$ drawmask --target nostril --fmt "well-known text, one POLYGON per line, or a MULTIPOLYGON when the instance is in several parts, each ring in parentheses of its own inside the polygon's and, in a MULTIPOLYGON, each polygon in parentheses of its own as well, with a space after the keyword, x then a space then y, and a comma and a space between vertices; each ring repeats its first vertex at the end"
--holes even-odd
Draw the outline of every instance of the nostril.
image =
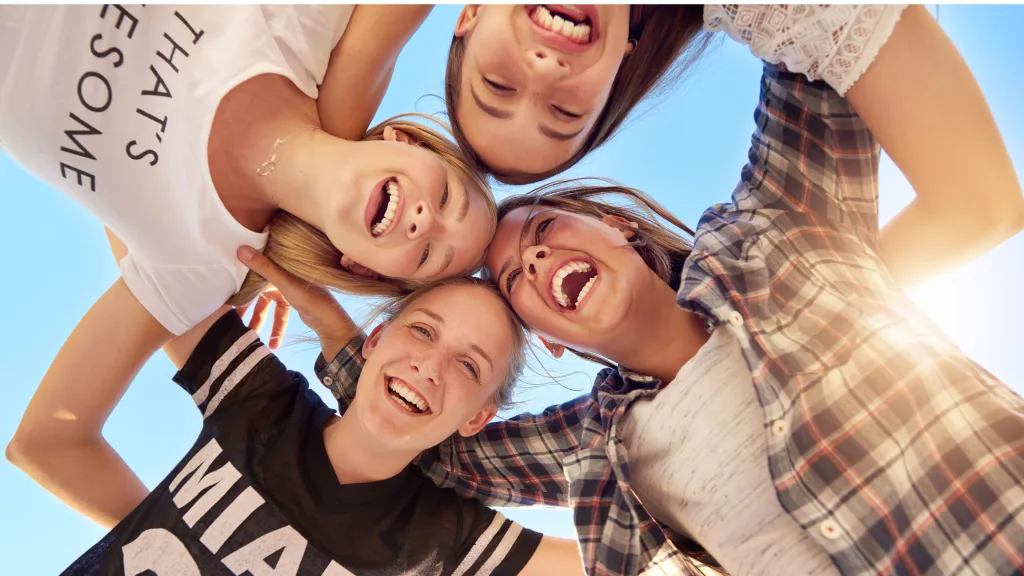
POLYGON ((536 52, 535 53, 535 57, 539 59, 546 59, 547 57, 547 55, 545 53, 538 51, 536 52))
POLYGON ((540 259, 546 258, 546 252, 542 250, 538 250, 536 254, 536 257, 540 259))
POLYGON ((417 229, 417 227, 415 223, 413 223, 410 228, 410 233, 415 233, 417 229))
POLYGON ((528 270, 530 274, 536 274, 536 270, 533 264, 529 264, 531 265, 528 265, 528 270))
POLYGON ((416 211, 417 215, 422 214, 423 210, 423 206, 421 205, 419 206, 417 206, 417 210, 416 211))

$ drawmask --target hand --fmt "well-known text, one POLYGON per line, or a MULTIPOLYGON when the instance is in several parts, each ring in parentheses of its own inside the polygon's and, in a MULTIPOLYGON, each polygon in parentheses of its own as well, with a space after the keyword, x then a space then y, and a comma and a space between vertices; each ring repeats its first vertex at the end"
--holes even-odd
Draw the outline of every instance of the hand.
POLYGON ((280 342, 285 333, 291 308, 290 304, 277 288, 272 285, 268 285, 255 301, 255 305, 251 302, 245 305, 236 307, 235 310, 239 317, 243 318, 249 307, 253 305, 252 314, 248 326, 253 331, 259 333, 263 326, 270 308, 270 304, 274 303, 274 318, 268 345, 271 350, 275 350, 280 346, 280 342))
POLYGON ((275 287, 260 295, 253 310, 253 318, 250 322, 250 327, 262 325, 271 300, 276 304, 275 319, 270 348, 276 348, 275 339, 283 335, 288 311, 293 307, 303 323, 315 332, 325 348, 325 356, 329 359, 334 355, 328 355, 326 341, 343 345, 358 333, 358 328, 334 297, 326 288, 303 281, 282 270, 262 254, 248 246, 241 246, 236 254, 246 266, 270 282, 275 287), (282 315, 286 320, 280 322, 282 315))

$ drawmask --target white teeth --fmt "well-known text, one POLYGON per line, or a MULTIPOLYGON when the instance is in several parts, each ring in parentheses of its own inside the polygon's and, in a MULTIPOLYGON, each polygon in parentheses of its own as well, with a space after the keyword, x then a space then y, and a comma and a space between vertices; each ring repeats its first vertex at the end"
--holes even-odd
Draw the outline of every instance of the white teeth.
POLYGON ((398 381, 392 380, 389 384, 388 389, 399 395, 404 400, 410 404, 415 406, 425 413, 429 407, 429 406, 424 398, 408 387, 398 381))
POLYGON ((596 281, 597 277, 595 275, 587 282, 581 290, 577 298, 576 305, 578 306, 589 292, 596 281))
MULTIPOLYGON (((586 262, 569 262, 557 270, 553 276, 551 284, 552 292, 556 300, 562 307, 569 307, 569 297, 563 292, 562 288, 563 282, 565 277, 574 272, 586 272, 591 270, 591 265, 586 262)), ((593 276, 584 286, 576 300, 577 305, 580 302, 593 285, 597 277, 593 276)))
POLYGON ((398 190, 397 185, 393 182, 388 182, 386 189, 389 196, 389 201, 386 209, 384 218, 378 223, 372 227, 371 231, 373 235, 378 236, 384 233, 390 228, 390 224, 395 220, 395 216, 398 204, 398 190))
POLYGON ((531 18, 538 24, 546 29, 559 34, 570 39, 577 43, 584 43, 589 41, 591 29, 587 24, 576 24, 570 19, 564 18, 560 15, 552 15, 550 11, 544 6, 539 6, 533 10, 531 18))

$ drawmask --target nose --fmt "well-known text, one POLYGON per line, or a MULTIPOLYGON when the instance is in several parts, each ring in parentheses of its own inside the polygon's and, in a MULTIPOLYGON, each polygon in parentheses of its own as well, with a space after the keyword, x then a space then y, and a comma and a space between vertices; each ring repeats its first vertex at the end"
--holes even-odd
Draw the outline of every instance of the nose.
POLYGON ((437 370, 438 362, 435 357, 436 355, 431 349, 412 356, 410 363, 412 371, 425 382, 432 386, 438 385, 438 375, 437 370))
POLYGON ((410 210, 408 215, 407 230, 407 237, 412 240, 422 237, 430 233, 437 225, 436 217, 425 201, 418 201, 410 210))
POLYGON ((547 50, 541 47, 536 47, 528 50, 526 60, 529 68, 537 78, 548 80, 555 80, 566 76, 571 70, 568 62, 561 59, 554 53, 547 50))
POLYGON ((531 246, 524 251, 521 256, 522 260, 524 273, 531 279, 535 278, 539 275, 541 267, 551 255, 550 249, 545 246, 531 246))

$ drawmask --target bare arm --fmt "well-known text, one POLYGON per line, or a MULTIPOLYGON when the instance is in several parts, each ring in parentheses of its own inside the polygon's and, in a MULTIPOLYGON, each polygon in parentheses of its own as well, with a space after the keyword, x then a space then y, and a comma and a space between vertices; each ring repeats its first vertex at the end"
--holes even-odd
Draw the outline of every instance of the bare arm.
POLYGON ((563 575, 578 574, 584 574, 583 564, 578 545, 575 540, 544 536, 531 559, 520 573, 523 576, 547 576, 553 574, 563 575))
POLYGON ((889 40, 880 50, 874 62, 847 93, 847 98, 915 190, 917 197, 880 232, 880 254, 896 280, 907 287, 942 271, 967 262, 1018 233, 1024 225, 1024 204, 1020 184, 988 106, 975 79, 955 47, 923 6, 906 7, 889 40))
POLYGON ((317 105, 323 130, 335 136, 350 140, 358 140, 363 137, 379 106, 390 82, 398 56, 408 41, 434 7, 429 5, 357 5, 344 34, 332 53, 324 80, 320 88, 317 105))
POLYGON ((170 334, 148 313, 131 293, 122 279, 118 279, 88 312, 66 341, 36 391, 6 452, 7 458, 46 489, 81 513, 107 528, 111 528, 146 497, 148 490, 102 436, 103 425, 138 371, 153 353, 170 338, 170 334))

